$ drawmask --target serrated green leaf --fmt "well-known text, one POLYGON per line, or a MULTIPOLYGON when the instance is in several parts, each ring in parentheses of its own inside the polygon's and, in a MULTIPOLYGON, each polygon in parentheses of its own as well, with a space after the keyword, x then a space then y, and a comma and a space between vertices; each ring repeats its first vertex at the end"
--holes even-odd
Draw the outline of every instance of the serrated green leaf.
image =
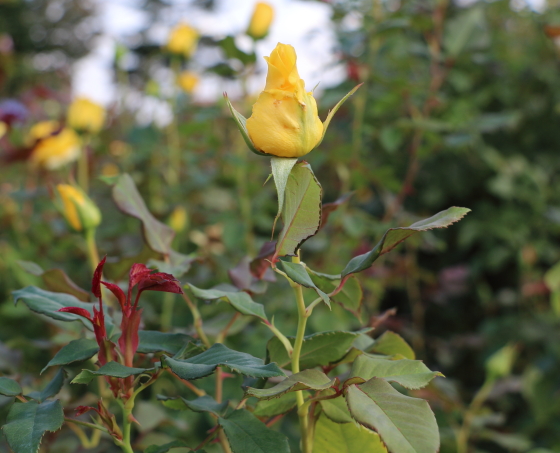
POLYGON ((289 176, 294 166, 297 162, 299 158, 293 158, 271 157, 271 165, 272 173, 277 191, 278 205, 277 215, 276 215, 272 231, 274 232, 275 226, 278 219, 282 213, 284 203, 286 186, 288 181, 289 176))
POLYGON ((72 341, 57 352, 55 356, 51 359, 41 372, 41 374, 49 367, 67 365, 73 363, 87 360, 94 356, 99 351, 99 347, 95 340, 82 338, 77 340, 72 341))
POLYGON ((197 298, 205 300, 211 300, 222 299, 230 304, 238 311, 243 314, 251 316, 255 316, 263 320, 267 320, 263 305, 254 302, 248 293, 242 291, 238 292, 228 291, 224 291, 216 289, 212 289, 206 290, 197 288, 191 284, 184 285, 189 288, 197 298))
POLYGON ((171 250, 171 246, 175 233, 173 229, 158 220, 151 214, 137 189, 133 180, 127 173, 120 175, 117 182, 113 187, 112 192, 113 198, 120 210, 129 215, 141 220, 143 232, 147 245, 156 252, 166 255, 170 254, 171 250))
POLYGON ((341 273, 342 277, 355 273, 360 272, 372 266, 373 262, 380 256, 390 251, 409 237, 419 232, 439 228, 444 228, 462 219, 471 209, 456 207, 452 207, 427 219, 422 220, 407 227, 392 228, 386 231, 382 238, 379 242, 371 251, 353 258, 349 262, 341 273))
POLYGON ((236 410, 230 414, 227 418, 219 418, 218 422, 223 428, 230 445, 233 453, 290 453, 287 437, 276 431, 270 429, 253 415, 245 410, 236 410))
POLYGON ((415 360, 415 352, 401 336, 394 332, 390 331, 385 331, 380 337, 376 339, 371 349, 371 352, 392 356, 397 355, 401 355, 408 359, 415 360))
POLYGON ((284 225, 277 242, 275 254, 272 259, 273 263, 279 256, 293 256, 304 241, 315 235, 318 231, 321 219, 321 205, 322 189, 309 164, 304 161, 294 166, 291 172, 286 185, 285 196, 282 217, 284 225))
MULTIPOLYGON (((331 299, 353 314, 359 319, 363 297, 363 292, 359 281, 354 276, 350 276, 346 281, 343 287, 338 293, 331 296, 331 299)), ((314 283, 323 291, 328 294, 332 293, 339 285, 340 275, 330 275, 318 273, 310 270, 310 276, 314 283)))
MULTIPOLYGON (((98 305, 93 303, 86 303, 79 300, 72 295, 47 291, 41 289, 33 286, 29 286, 22 289, 18 290, 12 292, 14 299, 14 304, 17 304, 20 299, 26 304, 29 309, 37 313, 45 315, 59 321, 81 321, 87 328, 92 329, 91 322, 81 316, 71 313, 57 311, 61 308, 68 307, 78 307, 87 310, 93 318, 93 307, 98 305)), ((106 316, 105 319, 107 325, 112 325, 110 317, 106 316)))
POLYGON ((444 376, 439 372, 434 372, 428 369, 423 362, 416 360, 403 359, 399 360, 393 360, 382 358, 372 357, 364 354, 357 357, 353 364, 350 377, 359 377, 367 381, 374 377, 380 378, 390 382, 395 382, 409 389, 418 389, 426 386, 437 376, 444 376))
POLYGON ((177 410, 184 410, 188 409, 197 412, 206 412, 214 414, 218 416, 223 416, 228 406, 228 402, 227 401, 220 403, 216 402, 213 398, 207 395, 205 395, 193 400, 188 400, 182 397, 174 398, 159 396, 157 397, 162 402, 164 406, 177 410))
POLYGON ((349 412, 346 402, 345 398, 341 397, 331 399, 327 399, 319 401, 324 414, 327 417, 333 422, 341 424, 342 423, 353 423, 354 421, 349 412))
POLYGON ((258 155, 265 156, 269 156, 269 155, 258 150, 254 146, 249 136, 248 131, 246 127, 246 123, 247 119, 233 107, 227 95, 224 95, 226 102, 234 120, 245 142, 250 150, 254 153, 258 155))
POLYGON ((338 102, 328 114, 326 119, 323 123, 323 131, 322 136, 320 140, 315 147, 316 149, 320 145, 323 140, 331 121, 335 114, 345 101, 359 89, 362 84, 360 84, 355 87, 338 102))
POLYGON ((95 376, 107 376, 119 378, 125 378, 140 374, 154 370, 152 369, 128 367, 117 362, 111 361, 102 366, 97 371, 87 370, 83 370, 70 382, 73 384, 87 384, 93 380, 95 376))
POLYGON ((195 342, 194 338, 188 335, 180 333, 168 333, 156 331, 149 331, 141 330, 139 333, 139 344, 137 352, 144 354, 150 353, 165 352, 172 354, 176 354, 185 346, 190 342, 195 342))
MULTIPOLYGON (((361 334, 358 332, 351 332, 334 331, 330 332, 322 332, 305 337, 303 343, 300 358, 300 367, 304 369, 328 365, 341 359, 347 353, 356 337, 361 334)), ((270 361, 275 362, 282 368, 291 369, 291 359, 288 355, 284 346, 276 337, 272 337, 267 346, 270 361)), ((295 337, 288 337, 293 346, 295 341, 295 337)))
POLYGON ((313 447, 313 453, 356 453, 360 452, 369 453, 388 453, 380 439, 379 435, 364 427, 353 423, 338 424, 321 414, 315 427, 313 447))
POLYGON ((15 381, 6 377, 0 377, 0 395, 9 396, 16 396, 22 394, 22 389, 20 385, 15 381))
POLYGON ((318 287, 315 284, 308 273, 306 269, 302 264, 283 261, 279 261, 277 264, 278 267, 285 272, 288 277, 295 282, 307 288, 314 289, 324 302, 330 309, 330 299, 328 295, 318 287))
POLYGON ((401 394, 383 379, 373 378, 365 383, 358 385, 351 385, 346 390, 346 398, 350 413, 357 422, 377 432, 391 453, 436 453, 439 449, 439 432, 435 417, 428 404, 425 400, 409 397, 401 394))
POLYGON ((296 392, 289 392, 272 399, 264 400, 259 400, 253 412, 254 415, 258 417, 271 417, 289 412, 291 410, 297 405, 296 392))
POLYGON ((25 403, 17 403, 12 406, 8 414, 6 423, 2 428, 10 448, 16 453, 37 453, 39 449, 42 437, 47 431, 54 432, 60 429, 64 420, 64 415, 61 403, 57 400, 41 403, 42 404, 32 401, 25 403))
POLYGON ((53 378, 42 391, 30 392, 27 396, 41 403, 47 399, 58 394, 60 391, 64 383, 65 374, 63 368, 60 368, 53 378))
POLYGON ((144 450, 144 453, 167 453, 170 449, 177 448, 187 448, 194 453, 205 453, 205 450, 191 450, 185 442, 178 440, 176 440, 160 446, 153 445, 144 450))
POLYGON ((324 390, 333 386, 337 378, 331 379, 324 373, 316 369, 308 369, 290 376, 278 384, 268 389, 258 389, 249 387, 246 391, 246 397, 250 396, 262 399, 270 399, 278 397, 284 393, 310 389, 315 390, 324 390))
POLYGON ((162 357, 162 365, 169 368, 172 372, 182 379, 189 380, 201 378, 209 375, 213 373, 217 366, 224 366, 235 372, 248 376, 254 377, 265 378, 285 375, 274 362, 265 365, 263 360, 244 353, 232 350, 220 343, 217 343, 203 353, 185 360, 179 360, 168 357, 162 357))

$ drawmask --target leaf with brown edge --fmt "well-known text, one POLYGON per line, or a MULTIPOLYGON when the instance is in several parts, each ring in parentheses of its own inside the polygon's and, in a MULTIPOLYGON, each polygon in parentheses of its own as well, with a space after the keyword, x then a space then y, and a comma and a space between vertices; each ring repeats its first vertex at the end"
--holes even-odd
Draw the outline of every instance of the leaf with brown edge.
POLYGON ((370 251, 351 259, 341 274, 342 278, 354 273, 360 272, 372 266, 373 262, 382 255, 390 251, 409 237, 419 232, 425 231, 438 228, 445 228, 462 219, 471 210, 467 208, 456 207, 452 207, 429 218, 417 222, 407 227, 392 228, 386 231, 379 243, 370 251))

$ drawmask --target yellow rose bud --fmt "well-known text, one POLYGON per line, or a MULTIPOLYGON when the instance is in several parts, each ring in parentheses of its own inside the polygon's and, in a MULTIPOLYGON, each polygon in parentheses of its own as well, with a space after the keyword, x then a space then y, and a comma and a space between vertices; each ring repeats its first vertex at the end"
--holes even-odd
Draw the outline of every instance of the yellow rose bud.
POLYGON ((265 88, 253 106, 251 118, 247 119, 246 125, 249 137, 254 146, 258 151, 275 156, 294 158, 302 156, 308 153, 318 145, 322 138, 323 130, 323 124, 318 116, 317 104, 311 92, 306 92, 304 82, 299 76, 296 66, 296 53, 292 46, 279 43, 269 56, 264 58, 268 64, 268 70, 265 88))
POLYGON ((63 208, 63 213, 68 223, 74 230, 79 231, 97 227, 101 221, 101 215, 99 210, 92 200, 79 189, 74 186, 66 184, 58 184, 56 188, 62 200, 63 208))
POLYGON ((72 129, 66 128, 61 128, 60 122, 52 121, 44 121, 33 126, 29 132, 27 141, 33 149, 30 159, 33 165, 39 166, 51 170, 56 169, 66 164, 78 159, 81 149, 81 143, 79 137, 72 129))
POLYGON ((85 98, 76 98, 71 104, 68 110, 67 119, 68 125, 75 130, 82 132, 97 133, 101 130, 105 121, 105 110, 102 106, 91 101, 85 98))
POLYGON ((0 139, 6 134, 7 130, 7 124, 1 121, 0 122, 0 139))
POLYGON ((173 28, 169 36, 166 48, 170 53, 182 55, 188 58, 192 56, 196 49, 199 37, 197 30, 186 24, 181 24, 173 28))
POLYGON ((247 34, 254 39, 257 40, 264 38, 268 33, 269 29, 274 17, 274 10, 272 6, 265 2, 257 2, 247 31, 247 34))
POLYGON ((190 71, 183 71, 177 78, 177 83, 184 91, 188 93, 192 93, 198 84, 199 80, 198 76, 194 73, 190 71))

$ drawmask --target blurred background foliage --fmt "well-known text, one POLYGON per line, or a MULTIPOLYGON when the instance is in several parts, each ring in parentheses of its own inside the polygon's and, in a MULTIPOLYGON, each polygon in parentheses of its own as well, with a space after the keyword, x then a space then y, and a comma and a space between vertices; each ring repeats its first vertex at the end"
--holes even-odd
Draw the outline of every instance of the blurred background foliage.
MULTIPOLYGON (((414 238, 359 277, 364 289, 361 322, 340 308, 316 310, 309 327, 315 331, 377 325, 376 335, 390 327, 412 343, 418 357, 446 375, 418 394, 430 400, 441 428, 443 453, 458 451, 457 439, 468 424, 470 451, 482 452, 560 452, 560 272, 553 267, 560 261, 560 14, 552 2, 537 13, 524 4, 501 0, 461 5, 445 1, 387 0, 331 0, 332 22, 338 40, 334 52, 348 72, 345 82, 325 90, 319 101, 321 116, 357 83, 365 84, 336 116, 321 147, 307 157, 323 186, 325 203, 353 191, 352 199, 331 215, 328 225, 303 247, 304 260, 316 271, 338 273, 349 258, 372 247, 387 227, 407 225, 453 205, 473 209, 465 219, 448 230, 414 238), (515 351, 515 358, 496 374, 488 358, 506 345, 515 351), (395 316, 381 316, 390 308, 397 308, 395 316)), ((97 237, 100 253, 110 255, 106 273, 116 280, 121 278, 131 259, 144 262, 157 257, 144 246, 138 221, 119 212, 111 198, 110 179, 119 173, 130 172, 153 214, 176 229, 175 250, 197 256, 183 280, 204 288, 230 282, 227 272, 247 256, 254 256, 269 237, 277 205, 272 183, 262 185, 270 171, 267 160, 248 153, 221 98, 210 104, 195 104, 190 93, 174 88, 170 96, 152 77, 154 67, 186 68, 189 64, 161 51, 141 34, 117 48, 114 67, 117 94, 132 90, 169 101, 174 116, 166 123, 139 124, 123 98, 109 106, 106 127, 89 142, 91 194, 105 217, 97 237), (169 160, 174 148, 180 152, 178 166, 169 160)), ((79 285, 87 289, 90 276, 83 239, 69 229, 53 203, 52 184, 66 182, 72 170, 42 171, 29 167, 27 132, 34 123, 48 119, 64 121, 71 94, 72 62, 87 53, 90 41, 99 31, 94 20, 95 2, 47 0, 0 1, 0 117, 10 127, 0 142, 3 163, 0 169, 0 371, 31 383, 64 338, 56 324, 48 323, 11 302, 10 292, 28 284, 46 285, 40 278, 25 271, 19 261, 33 261, 45 269, 61 268, 79 285)), ((238 49, 234 37, 201 36, 200 46, 218 51, 223 60, 205 70, 223 77, 245 80, 254 70, 255 54, 238 49)), ((146 406, 144 417, 147 436, 179 437, 192 420, 146 406)), ((277 283, 261 301, 285 332, 295 331, 294 310, 287 288, 277 283)), ((229 340, 239 349, 262 356, 268 332, 263 326, 237 324, 229 340)), ((208 329, 227 323, 225 304, 203 306, 208 329)), ((176 301, 169 328, 184 329, 192 322, 187 309, 176 301)), ((161 328, 163 310, 158 296, 145 310, 149 328, 161 328)), ((145 1, 142 9, 156 19, 165 2, 145 1)), ((254 98, 249 93, 234 102, 247 117, 254 98)), ((71 434, 62 434, 57 451, 72 451, 71 434)), ((193 6, 212 10, 217 2, 199 1, 193 6)), ((7 412, 0 399, 0 419, 7 412)))

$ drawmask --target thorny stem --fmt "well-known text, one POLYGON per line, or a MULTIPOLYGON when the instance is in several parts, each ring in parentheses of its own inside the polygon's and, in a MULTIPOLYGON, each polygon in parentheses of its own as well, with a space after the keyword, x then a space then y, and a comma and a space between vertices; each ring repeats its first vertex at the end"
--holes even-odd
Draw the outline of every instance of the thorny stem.
MULTIPOLYGON (((298 324, 291 362, 292 364, 292 372, 295 374, 300 372, 300 356, 304 338, 306 324, 307 320, 305 302, 304 302, 302 286, 296 283, 290 282, 294 290, 298 309, 298 324)), ((311 453, 311 449, 310 440, 308 436, 308 425, 307 410, 300 413, 299 409, 304 405, 304 400, 303 391, 296 391, 296 397, 298 409, 298 413, 302 442, 302 449, 303 453, 311 453)), ((300 263, 300 259, 299 254, 291 259, 293 263, 300 263)))

